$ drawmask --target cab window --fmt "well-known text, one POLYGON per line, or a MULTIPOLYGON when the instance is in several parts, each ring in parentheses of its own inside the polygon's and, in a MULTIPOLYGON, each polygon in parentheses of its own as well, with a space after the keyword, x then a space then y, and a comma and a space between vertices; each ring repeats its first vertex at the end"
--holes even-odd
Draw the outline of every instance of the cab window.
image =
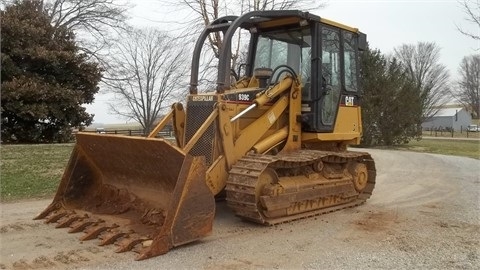
POLYGON ((323 93, 322 112, 321 118, 324 125, 332 125, 334 122, 338 106, 341 88, 341 75, 340 44, 340 38, 339 31, 325 27, 322 30, 322 88, 323 93))
POLYGON ((352 32, 343 31, 344 43, 344 60, 345 72, 344 77, 345 75, 345 90, 350 91, 357 91, 357 67, 356 58, 357 60, 356 47, 357 49, 356 39, 352 32))
MULTIPOLYGON (((305 82, 310 77, 311 53, 311 44, 312 40, 310 32, 310 28, 305 28, 301 29, 293 29, 289 31, 276 31, 260 33, 257 45, 255 57, 254 68, 269 68, 274 69, 281 65, 286 65, 293 69, 305 82)), ((272 75, 276 77, 278 73, 272 75)))

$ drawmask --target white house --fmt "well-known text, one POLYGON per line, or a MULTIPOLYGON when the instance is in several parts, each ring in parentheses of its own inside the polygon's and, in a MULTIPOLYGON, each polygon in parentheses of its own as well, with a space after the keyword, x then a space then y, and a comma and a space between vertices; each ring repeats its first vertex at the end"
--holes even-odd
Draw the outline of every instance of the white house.
POLYGON ((456 131, 465 130, 467 126, 471 124, 472 119, 471 114, 461 107, 457 107, 455 108, 443 108, 438 111, 433 117, 431 117, 422 123, 422 128, 430 130, 431 129, 436 129, 441 128, 443 129, 447 128, 451 128, 456 131))

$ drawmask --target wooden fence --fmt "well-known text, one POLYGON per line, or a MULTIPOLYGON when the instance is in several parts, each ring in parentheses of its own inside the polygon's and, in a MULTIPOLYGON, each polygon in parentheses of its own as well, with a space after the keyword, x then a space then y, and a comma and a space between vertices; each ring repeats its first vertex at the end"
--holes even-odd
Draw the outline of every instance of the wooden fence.
MULTIPOLYGON (((146 132, 142 129, 99 129, 95 130, 85 130, 81 132, 86 132, 104 134, 124 135, 131 136, 135 136, 144 137, 148 136, 149 132, 146 132)), ((156 137, 174 137, 174 133, 173 130, 168 129, 164 129, 158 133, 156 137)))
POLYGON ((438 137, 442 137, 463 138, 480 138, 480 132, 476 132, 468 131, 467 129, 463 129, 459 131, 455 131, 452 129, 446 129, 438 128, 436 129, 427 129, 423 130, 422 136, 438 137))

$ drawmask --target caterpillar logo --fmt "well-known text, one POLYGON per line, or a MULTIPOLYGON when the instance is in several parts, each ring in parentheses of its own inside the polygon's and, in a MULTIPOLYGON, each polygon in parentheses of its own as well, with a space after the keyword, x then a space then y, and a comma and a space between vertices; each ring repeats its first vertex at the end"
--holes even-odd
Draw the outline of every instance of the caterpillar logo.
POLYGON ((213 101, 215 100, 215 96, 211 95, 198 95, 194 96, 191 96, 191 100, 194 101, 213 101))
POLYGON ((359 101, 357 96, 342 95, 341 102, 340 101, 341 106, 354 107, 359 106, 359 101))

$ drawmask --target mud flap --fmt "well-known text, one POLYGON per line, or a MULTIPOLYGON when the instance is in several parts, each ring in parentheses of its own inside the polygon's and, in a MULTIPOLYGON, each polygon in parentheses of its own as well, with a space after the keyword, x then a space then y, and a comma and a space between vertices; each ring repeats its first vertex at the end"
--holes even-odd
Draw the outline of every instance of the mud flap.
POLYGON ((207 186, 205 180, 206 171, 204 158, 187 155, 178 148, 162 139, 131 137, 99 134, 79 133, 76 144, 53 201, 36 219, 46 219, 47 223, 57 222, 57 227, 70 227, 70 232, 85 231, 81 240, 101 238, 100 246, 114 243, 119 246, 118 252, 133 250, 139 253, 138 259, 144 259, 163 254, 174 247, 194 241, 206 236, 211 232, 215 210, 214 197, 207 186))

